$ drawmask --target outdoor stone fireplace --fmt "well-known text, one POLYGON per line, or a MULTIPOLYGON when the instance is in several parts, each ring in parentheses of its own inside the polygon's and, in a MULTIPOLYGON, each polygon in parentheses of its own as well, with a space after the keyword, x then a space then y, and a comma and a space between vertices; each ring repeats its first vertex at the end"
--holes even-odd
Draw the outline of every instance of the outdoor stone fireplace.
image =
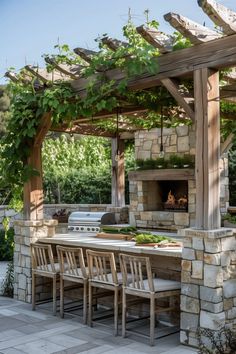
MULTIPOLYGON (((171 168, 161 169, 139 170, 129 172, 130 209, 129 217, 130 224, 142 228, 154 228, 174 230, 195 226, 196 194, 195 168, 171 168)), ((187 154, 195 157, 195 126, 181 126, 174 128, 163 129, 163 136, 165 159, 174 154, 181 156, 187 154)), ((138 131, 135 135, 135 157, 142 160, 159 158, 160 148, 160 129, 153 129, 149 131, 138 131)), ((229 196, 228 187, 228 160, 226 155, 221 158, 220 162, 221 174, 221 185, 220 189, 221 213, 227 213, 229 196)))

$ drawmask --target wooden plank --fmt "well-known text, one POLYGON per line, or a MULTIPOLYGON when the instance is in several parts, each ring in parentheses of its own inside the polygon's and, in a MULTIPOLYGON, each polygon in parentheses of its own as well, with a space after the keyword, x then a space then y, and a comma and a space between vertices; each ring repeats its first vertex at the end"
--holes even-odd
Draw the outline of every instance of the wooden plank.
POLYGON ((107 45, 107 47, 113 51, 116 51, 119 47, 123 46, 124 47, 128 47, 129 44, 126 42, 115 39, 109 38, 111 37, 105 36, 107 37, 102 38, 102 40, 101 40, 103 44, 107 45))
POLYGON ((39 175, 30 177, 30 180, 25 183, 24 188, 24 219, 29 220, 43 220, 43 194, 42 173, 41 146, 34 146, 31 150, 30 158, 29 156, 28 160, 28 164, 35 168, 39 173, 39 175))
POLYGON ((50 131, 59 132, 64 132, 70 134, 78 134, 92 136, 106 137, 109 138, 115 137, 115 133, 110 132, 100 128, 94 125, 90 124, 84 124, 84 123, 79 125, 75 124, 73 127, 69 127, 68 129, 68 124, 64 126, 54 127, 51 128, 50 131))
POLYGON ((151 27, 147 27, 146 25, 142 25, 138 27, 137 26, 136 30, 148 43, 159 49, 160 53, 164 54, 172 51, 173 49, 173 37, 157 30, 158 29, 151 27))
MULTIPOLYGON (((223 37, 222 38, 211 41, 187 48, 183 49, 163 55, 155 59, 158 64, 158 72, 154 75, 146 73, 132 79, 128 83, 128 87, 133 90, 143 89, 153 87, 159 84, 161 79, 191 75, 194 70, 209 67, 217 69, 224 67, 230 66, 232 67, 236 65, 236 48, 235 44, 236 40, 236 34, 223 37)), ((76 92, 85 90, 90 80, 94 80, 97 76, 94 76, 90 79, 79 79, 75 80, 71 83, 76 92)), ((106 77, 110 80, 116 80, 118 84, 119 81, 125 78, 126 74, 118 69, 113 69, 106 72, 106 77)))
POLYGON ((185 111, 188 117, 189 116, 194 122, 195 116, 194 112, 191 107, 188 103, 185 97, 180 93, 179 88, 176 82, 175 82, 169 78, 168 78, 161 80, 162 83, 171 94, 177 102, 185 111))
POLYGON ((62 73, 55 70, 54 70, 50 73, 48 73, 46 69, 42 68, 34 67, 30 65, 26 65, 24 68, 28 71, 34 76, 38 78, 40 80, 45 83, 53 83, 53 82, 58 80, 65 81, 70 81, 70 78, 62 73))
POLYGON ((164 15, 164 19, 171 24, 171 26, 175 28, 178 31, 185 37, 190 39, 191 43, 196 44, 198 44, 206 42, 220 38, 222 35, 217 32, 212 30, 193 21, 181 15, 174 13, 171 13, 171 12, 164 15))
POLYGON ((41 122, 37 130, 37 132, 34 141, 34 146, 41 146, 45 137, 49 130, 52 124, 51 117, 52 114, 50 113, 45 113, 41 119, 41 122))
POLYGON ((155 180, 185 180, 194 179, 194 169, 180 169, 176 168, 174 169, 167 169, 151 170, 147 170, 133 171, 128 173, 129 180, 134 181, 155 180))
POLYGON ((221 228, 220 215, 219 170, 220 142, 219 85, 219 73, 206 68, 194 72, 195 107, 196 127, 196 177, 196 228, 207 230, 221 228))
POLYGON ((92 56, 98 54, 96 53, 98 52, 87 49, 78 47, 74 49, 74 52, 78 55, 84 60, 89 63, 91 62, 92 56))
POLYGON ((236 31, 236 13, 223 5, 218 3, 214 0, 198 0, 199 5, 203 10, 212 20, 217 26, 219 26, 226 35, 231 35, 235 33, 236 31))
POLYGON ((80 77, 80 71, 85 67, 81 65, 72 65, 62 64, 58 64, 55 59, 49 57, 45 57, 44 59, 46 63, 50 64, 60 72, 67 76, 68 76, 72 79, 76 79, 76 78, 80 77))
POLYGON ((116 138, 112 138, 111 140, 112 152, 112 205, 114 206, 118 206, 120 207, 125 205, 125 179, 124 158, 124 140, 121 140, 116 138), (119 150, 119 158, 117 158, 117 153, 119 150))
POLYGON ((42 143, 51 125, 51 113, 47 113, 42 116, 40 125, 38 127, 33 146, 32 146, 30 155, 27 162, 28 164, 38 171, 39 175, 33 176, 25 183, 24 188, 24 218, 27 220, 43 220, 43 192, 42 169, 42 160, 41 155, 42 143))
POLYGON ((220 149, 220 153, 221 157, 223 155, 221 154, 228 153, 229 149, 232 147, 234 138, 234 134, 232 133, 230 133, 222 144, 221 144, 220 149))

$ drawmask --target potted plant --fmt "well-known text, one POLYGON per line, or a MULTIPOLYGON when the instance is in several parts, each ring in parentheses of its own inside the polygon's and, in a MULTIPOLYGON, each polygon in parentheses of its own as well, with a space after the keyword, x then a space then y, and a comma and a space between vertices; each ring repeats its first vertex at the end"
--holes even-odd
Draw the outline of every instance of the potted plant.
POLYGON ((52 218, 58 220, 58 223, 68 223, 68 221, 69 213, 65 211, 67 210, 65 209, 60 209, 60 210, 53 214, 52 218))
POLYGON ((187 154, 183 156, 183 167, 185 168, 189 168, 194 167, 194 156, 192 155, 187 155, 187 154))
POLYGON ((169 167, 172 168, 181 168, 183 164, 182 158, 180 156, 173 154, 174 155, 170 155, 168 162, 169 167))

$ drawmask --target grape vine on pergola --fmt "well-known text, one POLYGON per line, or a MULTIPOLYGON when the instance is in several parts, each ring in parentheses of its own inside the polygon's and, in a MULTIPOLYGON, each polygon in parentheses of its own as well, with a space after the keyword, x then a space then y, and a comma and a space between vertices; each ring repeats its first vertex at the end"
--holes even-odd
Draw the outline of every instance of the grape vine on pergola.
MULTIPOLYGON (((230 142, 231 136, 225 141, 224 146, 220 146, 220 116, 230 119, 236 119, 235 113, 226 114, 220 111, 220 100, 234 103, 236 99, 236 75, 234 71, 224 75, 224 86, 219 86, 219 70, 236 67, 236 13, 217 3, 213 0, 197 0, 203 10, 221 30, 221 32, 209 29, 178 14, 170 13, 164 16, 169 23, 193 44, 188 48, 173 51, 173 37, 149 26, 144 25, 137 28, 137 32, 150 44, 160 52, 160 56, 152 59, 158 63, 158 70, 154 73, 147 72, 140 75, 129 78, 127 86, 130 91, 144 91, 156 87, 164 87, 171 95, 184 113, 183 121, 191 119, 196 125, 196 156, 195 171, 197 191, 196 196, 196 228, 205 230, 220 228, 219 165, 220 154, 230 142), (193 92, 186 92, 183 88, 185 80, 192 80, 194 88, 193 92)), ((31 151, 28 163, 41 172, 41 151, 42 143, 48 130, 108 137, 112 138, 113 181, 112 186, 112 203, 121 206, 124 202, 124 139, 133 137, 133 132, 139 129, 134 123, 120 122, 119 139, 117 139, 117 132, 110 131, 97 125, 98 120, 114 120, 117 114, 117 108, 111 111, 102 110, 92 117, 78 117, 70 126, 66 123, 55 126, 51 125, 51 112, 45 113, 41 118, 31 151), (118 148, 120 152, 120 159, 116 162, 115 155, 118 148)), ((61 81, 70 83, 74 93, 82 98, 86 97, 87 87, 91 81, 97 82, 98 89, 101 67, 97 67, 97 74, 87 78, 82 77, 80 66, 61 64, 51 60, 50 64, 55 68, 49 74, 46 69, 37 69, 31 66, 25 66, 24 76, 20 79, 9 72, 5 74, 13 81, 19 80, 34 84, 37 77, 37 85, 35 89, 42 90, 49 85, 55 85, 61 81)), ((32 176, 24 187, 24 215, 26 219, 42 220, 43 216, 43 201, 42 172, 39 176, 32 176)), ((146 111, 146 107, 132 105, 128 102, 122 102, 122 115, 133 117, 142 115, 146 111)), ((126 73, 117 68, 102 71, 107 81, 111 81, 118 85, 125 77, 126 73)), ((75 52, 89 65, 95 52, 76 47, 75 52)), ((106 37, 101 40, 113 51, 127 44, 118 40, 106 37)))

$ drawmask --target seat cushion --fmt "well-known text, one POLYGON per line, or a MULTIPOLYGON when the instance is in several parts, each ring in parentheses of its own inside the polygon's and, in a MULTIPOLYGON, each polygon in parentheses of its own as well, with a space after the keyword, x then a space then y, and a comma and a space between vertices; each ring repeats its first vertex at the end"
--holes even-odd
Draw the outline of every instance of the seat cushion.
MULTIPOLYGON (((173 290, 177 290, 181 288, 181 283, 177 281, 163 279, 161 278, 153 278, 154 290, 156 292, 166 291, 173 290)), ((144 281, 143 279, 143 289, 141 289, 139 290, 150 291, 148 280, 149 279, 145 279, 144 281)), ((133 284, 129 284, 128 289, 129 287, 135 289, 137 288, 137 287, 136 282, 134 287, 133 284)))
MULTIPOLYGON (((84 278, 84 274, 82 272, 81 268, 77 268, 76 271, 77 269, 77 274, 74 274, 73 271, 65 270, 64 274, 70 276, 74 277, 78 276, 79 277, 84 278)), ((87 267, 85 268, 86 272, 86 273, 88 277, 88 269, 87 267)))
MULTIPOLYGON (((52 272, 52 268, 51 264, 47 264, 48 270, 47 270, 42 267, 39 266, 35 269, 40 271, 51 272, 52 274, 53 270, 52 272)), ((55 272, 58 273, 60 272, 60 264, 58 263, 54 263, 55 268, 55 272)))
MULTIPOLYGON (((153 280, 155 292, 161 291, 176 290, 180 289, 181 287, 181 283, 177 281, 172 280, 168 280, 160 278, 154 278, 153 280)), ((146 282, 147 282, 147 280, 143 281, 146 282)))
MULTIPOLYGON (((120 286, 123 282, 123 280, 122 273, 120 272, 116 272, 117 276, 118 283, 120 286)), ((112 273, 108 273, 107 275, 108 281, 104 281, 104 283, 110 283, 114 284, 113 283, 112 273)), ((128 282, 132 280, 132 278, 131 274, 127 274, 127 276, 128 282)), ((93 279, 94 281, 98 280, 96 281, 100 281, 103 282, 96 276, 94 276, 93 279)))

